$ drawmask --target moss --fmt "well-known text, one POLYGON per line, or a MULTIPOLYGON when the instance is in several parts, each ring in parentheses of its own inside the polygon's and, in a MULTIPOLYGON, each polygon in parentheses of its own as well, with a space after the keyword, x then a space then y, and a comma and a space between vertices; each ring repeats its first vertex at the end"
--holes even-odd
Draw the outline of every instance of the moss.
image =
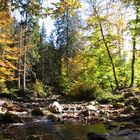
POLYGON ((96 94, 96 100, 100 103, 104 104, 116 101, 120 99, 121 97, 122 99, 122 95, 114 95, 110 92, 101 91, 103 92, 96 94))

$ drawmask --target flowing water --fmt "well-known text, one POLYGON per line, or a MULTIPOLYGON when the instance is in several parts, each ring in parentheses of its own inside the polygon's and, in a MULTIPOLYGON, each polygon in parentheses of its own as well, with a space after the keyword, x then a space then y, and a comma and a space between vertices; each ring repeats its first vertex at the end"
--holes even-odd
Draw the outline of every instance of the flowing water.
POLYGON ((60 123, 55 123, 51 121, 43 119, 35 119, 31 122, 27 122, 22 124, 14 124, 6 126, 3 126, 3 130, 1 130, 0 135, 0 140, 87 140, 87 138, 86 136, 88 132, 94 132, 98 134, 105 135, 108 139, 109 140, 140 140, 140 134, 136 132, 128 131, 119 131, 117 127, 114 129, 110 130, 105 127, 105 124, 100 123, 98 124, 86 124, 70 122, 60 123))

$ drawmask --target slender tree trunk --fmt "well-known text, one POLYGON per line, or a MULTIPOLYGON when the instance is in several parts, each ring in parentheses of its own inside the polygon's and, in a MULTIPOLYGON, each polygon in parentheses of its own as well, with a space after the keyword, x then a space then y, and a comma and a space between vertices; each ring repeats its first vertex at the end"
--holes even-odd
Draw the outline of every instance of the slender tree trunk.
POLYGON ((134 72, 135 74, 135 60, 136 46, 136 37, 133 37, 133 52, 132 57, 131 70, 131 80, 130 87, 133 87, 134 85, 134 81, 135 77, 134 72))
POLYGON ((26 88, 26 46, 24 42, 24 49, 23 62, 23 89, 25 92, 26 88))
POLYGON ((44 48, 44 44, 43 44, 42 57, 42 83, 46 82, 45 81, 45 57, 44 59, 45 55, 44 48))
POLYGON ((49 60, 50 72, 50 84, 53 85, 54 79, 54 71, 51 58, 49 55, 49 60))
POLYGON ((66 47, 66 60, 67 72, 67 76, 69 76, 69 63, 68 65, 69 57, 69 23, 68 25, 69 20, 68 22, 69 18, 68 20, 69 12, 68 7, 69 9, 68 4, 68 0, 67 0, 66 5, 67 3, 66 8, 66 25, 67 23, 66 28, 66 42, 67 40, 66 44, 67 42, 66 47))
POLYGON ((134 28, 135 32, 132 39, 133 45, 132 59, 131 68, 131 80, 130 87, 133 87, 134 86, 135 74, 135 62, 136 48, 136 36, 137 32, 136 34, 137 30, 138 18, 138 11, 139 13, 138 9, 137 7, 136 12, 136 17, 135 30, 134 28))
POLYGON ((26 88, 26 48, 27 38, 28 24, 28 18, 27 20, 28 16, 28 15, 26 11, 25 18, 26 16, 25 24, 25 28, 24 41, 23 40, 24 44, 23 43, 24 47, 24 51, 23 49, 24 52, 23 59, 23 89, 25 92, 26 88))
POLYGON ((109 50, 109 48, 104 35, 103 29, 100 18, 97 12, 95 7, 94 6, 95 12, 96 14, 98 19, 101 33, 105 47, 108 54, 108 58, 109 57, 112 68, 113 73, 116 86, 116 88, 119 88, 118 80, 117 77, 115 67, 111 54, 109 50))
POLYGON ((20 90, 21 86, 21 57, 22 53, 21 55, 22 47, 22 27, 21 25, 20 36, 20 40, 19 53, 19 59, 18 72, 18 87, 20 90))
POLYGON ((108 78, 110 85, 111 90, 113 91, 113 86, 111 82, 109 75, 108 78))

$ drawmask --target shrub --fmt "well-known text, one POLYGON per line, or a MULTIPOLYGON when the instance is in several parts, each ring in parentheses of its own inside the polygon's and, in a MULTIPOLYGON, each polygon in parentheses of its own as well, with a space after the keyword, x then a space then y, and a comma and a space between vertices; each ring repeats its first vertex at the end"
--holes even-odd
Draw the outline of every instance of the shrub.
POLYGON ((103 91, 101 92, 96 94, 96 97, 95 97, 98 102, 101 103, 105 104, 108 103, 118 100, 123 97, 121 96, 123 95, 114 95, 110 92, 103 91))
POLYGON ((69 89, 69 93, 67 95, 72 98, 78 100, 90 100, 95 99, 96 88, 92 85, 90 85, 78 82, 76 82, 72 84, 71 85, 69 89))
POLYGON ((42 82, 38 80, 36 80, 34 87, 34 91, 37 95, 42 96, 46 96, 47 95, 44 91, 44 86, 42 82))
POLYGON ((54 90, 52 86, 45 85, 44 87, 44 91, 46 94, 47 95, 52 95, 54 91, 52 90, 54 90))
POLYGON ((4 79, 0 79, 0 93, 8 93, 8 90, 6 86, 5 81, 4 79))

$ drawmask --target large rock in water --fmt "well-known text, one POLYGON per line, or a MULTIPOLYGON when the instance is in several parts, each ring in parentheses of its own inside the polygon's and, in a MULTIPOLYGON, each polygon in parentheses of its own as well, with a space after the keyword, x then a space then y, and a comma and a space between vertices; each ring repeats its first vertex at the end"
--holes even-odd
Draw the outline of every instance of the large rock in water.
POLYGON ((55 101, 54 103, 49 105, 48 110, 53 113, 62 113, 62 106, 58 103, 60 102, 55 101))
POLYGON ((0 120, 1 118, 0 122, 3 123, 24 123, 24 122, 18 115, 7 112, 8 113, 6 113, 2 115, 1 114, 0 120))
POLYGON ((87 140, 107 140, 106 136, 107 137, 108 136, 97 134, 96 134, 93 132, 89 132, 87 135, 87 140))
POLYGON ((92 105, 87 105, 86 108, 87 110, 92 111, 97 111, 98 110, 96 106, 92 105))
POLYGON ((49 114, 47 117, 47 119, 50 119, 54 122, 61 122, 62 118, 57 115, 52 113, 53 114, 49 114))
POLYGON ((3 107, 0 107, 0 113, 3 114, 4 114, 8 111, 7 108, 3 107))
POLYGON ((31 112, 32 115, 35 116, 43 116, 44 115, 43 111, 39 108, 34 108, 31 112))

